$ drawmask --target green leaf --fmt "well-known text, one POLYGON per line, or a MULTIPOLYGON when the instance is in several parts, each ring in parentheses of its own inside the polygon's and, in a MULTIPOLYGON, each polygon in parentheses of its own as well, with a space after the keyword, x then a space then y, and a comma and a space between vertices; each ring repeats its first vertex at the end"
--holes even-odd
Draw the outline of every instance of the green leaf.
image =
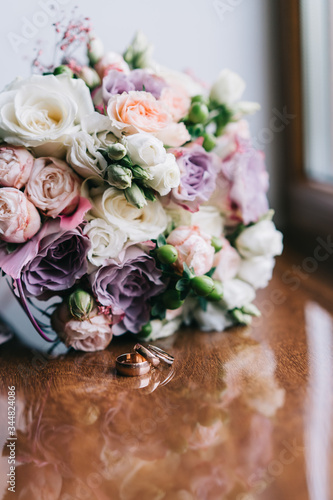
POLYGON ((152 308, 151 313, 153 317, 156 317, 162 320, 163 319, 165 318, 166 314, 166 309, 163 303, 159 302, 156 302, 152 308))
POLYGON ((163 246, 167 244, 166 240, 163 234, 160 234, 157 239, 157 247, 159 247, 163 246))
POLYGON ((193 278, 193 274, 185 262, 183 264, 183 268, 184 272, 183 273, 183 277, 189 279, 193 278))
POLYGON ((201 297, 198 298, 199 305, 202 310, 206 312, 207 310, 207 300, 205 298, 201 297))
POLYGON ((212 277, 216 269, 216 267, 212 267, 214 268, 210 268, 212 269, 206 273, 206 276, 211 277, 212 277))
POLYGON ((177 283, 175 289, 181 292, 188 291, 190 284, 190 280, 186 278, 181 278, 177 283))

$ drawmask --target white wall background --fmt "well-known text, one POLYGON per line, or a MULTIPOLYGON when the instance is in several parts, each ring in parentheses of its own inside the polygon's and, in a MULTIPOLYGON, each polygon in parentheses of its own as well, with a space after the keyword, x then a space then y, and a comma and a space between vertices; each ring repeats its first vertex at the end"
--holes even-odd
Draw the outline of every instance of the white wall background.
MULTIPOLYGON (((162 64, 179 70, 190 69, 201 79, 210 83, 215 79, 221 69, 227 67, 239 73, 248 82, 244 99, 259 101, 263 109, 250 120, 252 133, 266 154, 268 168, 271 177, 270 202, 277 211, 276 222, 281 223, 280 189, 282 165, 281 145, 282 133, 267 133, 274 109, 282 111, 283 105, 280 101, 276 17, 276 2, 268 0, 101 0, 16 0, 6 3, 6 14, 0 17, 0 32, 1 60, 0 89, 18 75, 28 76, 31 56, 38 40, 44 40, 42 47, 53 44, 53 32, 49 25, 60 18, 60 10, 70 11, 78 5, 77 12, 91 18, 96 32, 103 40, 107 49, 122 52, 138 29, 143 30, 155 46, 155 59, 162 64), (25 29, 29 23, 47 25, 43 28, 32 29, 28 39, 25 29), (25 36, 19 42, 18 51, 13 48, 13 35, 25 36), (53 3, 54 10, 49 10, 53 3)), ((0 284, 0 295, 1 313, 10 320, 14 318, 19 329, 28 331, 24 314, 19 314, 6 290, 0 284)))

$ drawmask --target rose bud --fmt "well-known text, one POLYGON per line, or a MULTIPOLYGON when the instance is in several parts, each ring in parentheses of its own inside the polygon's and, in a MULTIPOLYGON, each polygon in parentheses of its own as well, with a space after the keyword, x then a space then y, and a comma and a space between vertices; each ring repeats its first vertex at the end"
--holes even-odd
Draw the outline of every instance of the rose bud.
POLYGON ((163 264, 172 264, 176 262, 178 258, 178 253, 175 247, 167 244, 160 247, 156 252, 156 256, 159 261, 163 264))
POLYGON ((102 41, 99 37, 92 36, 90 39, 88 47, 88 57, 91 64, 92 65, 94 65, 103 57, 104 53, 104 46, 102 41))
POLYGON ((26 148, 4 144, 0 146, 0 186, 9 187, 20 189, 27 183, 34 163, 34 157, 25 149, 26 148))
POLYGON ((10 243, 23 243, 34 236, 39 230, 41 223, 40 215, 35 207, 26 197, 22 192, 15 188, 0 188, 0 239, 10 243))
POLYGON ((152 180, 153 177, 148 171, 141 167, 137 165, 135 165, 131 168, 133 175, 133 177, 136 179, 148 181, 148 180, 152 180))
POLYGON ((205 297, 212 293, 215 287, 215 285, 213 279, 208 276, 204 275, 203 276, 199 276, 192 278, 191 283, 192 290, 199 296, 205 297))
POLYGON ((90 89, 94 89, 96 87, 101 84, 101 80, 98 74, 94 69, 87 66, 83 66, 78 74, 78 77, 82 79, 90 89))
POLYGON ((223 296, 223 286, 221 282, 214 280, 214 288, 206 297, 207 300, 212 302, 216 302, 220 301, 223 296))
POLYGON ((180 299, 180 293, 176 290, 167 290, 163 295, 162 299, 164 304, 167 309, 171 310, 175 310, 182 306, 184 302, 185 301, 180 299))
POLYGON ((147 203, 146 199, 142 191, 137 184, 132 184, 132 186, 124 190, 124 193, 126 198, 128 202, 135 206, 139 209, 143 208, 147 203))
POLYGON ((203 123, 208 119, 209 113, 208 107, 204 104, 202 103, 196 102, 192 104, 189 114, 189 120, 193 123, 203 123))
POLYGON ((53 74, 56 76, 62 74, 64 74, 70 77, 71 79, 74 75, 73 72, 68 65, 60 65, 54 69, 53 74))
POLYGON ((221 250, 223 246, 223 242, 222 239, 215 236, 213 236, 211 240, 211 244, 215 250, 215 253, 217 253, 221 250))
POLYGON ((87 319, 92 310, 94 306, 94 299, 90 294, 85 291, 81 289, 78 289, 70 295, 68 301, 69 308, 70 312, 73 317, 82 321, 87 319))
POLYGON ((109 184, 119 189, 123 189, 130 188, 132 184, 132 173, 130 169, 116 164, 107 166, 106 176, 106 180, 110 183, 109 184))
POLYGON ((111 160, 119 161, 125 157, 127 153, 127 149, 126 148, 123 144, 119 143, 116 143, 111 145, 107 148, 107 152, 108 156, 111 160))

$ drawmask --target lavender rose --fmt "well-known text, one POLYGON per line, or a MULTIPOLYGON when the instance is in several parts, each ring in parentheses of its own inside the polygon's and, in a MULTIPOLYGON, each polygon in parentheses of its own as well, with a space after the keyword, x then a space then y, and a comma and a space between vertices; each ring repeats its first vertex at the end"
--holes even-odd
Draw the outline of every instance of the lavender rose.
POLYGON ((76 280, 81 278, 87 271, 87 255, 91 245, 89 239, 83 235, 80 227, 67 231, 61 231, 58 221, 45 223, 44 227, 45 235, 38 241, 38 253, 22 270, 22 281, 28 295, 37 296, 43 299, 48 298, 51 292, 61 292, 70 288, 75 284, 76 280), (48 224, 48 230, 45 229, 48 224))
POLYGON ((118 315, 124 313, 124 317, 121 322, 114 326, 113 331, 114 335, 119 335, 128 330, 133 333, 137 333, 141 330, 142 326, 148 322, 150 317, 150 308, 149 299, 159 294, 164 291, 165 285, 161 279, 161 273, 156 267, 154 259, 137 247, 133 246, 128 248, 121 262, 110 259, 105 266, 98 269, 91 277, 92 288, 99 302, 105 306, 111 307, 113 314, 118 315))
POLYGON ((253 149, 249 141, 244 141, 238 140, 236 152, 231 155, 224 160, 217 181, 217 188, 211 200, 213 204, 219 207, 226 217, 226 224, 231 225, 237 224, 243 221, 246 225, 252 222, 257 222, 261 216, 268 212, 269 206, 266 194, 269 186, 268 175, 266 170, 264 153, 253 149))
POLYGON ((104 77, 102 87, 103 100, 107 105, 111 96, 117 94, 127 93, 131 91, 144 91, 151 93, 156 99, 160 98, 163 89, 166 85, 163 79, 155 75, 153 75, 146 70, 137 69, 128 74, 122 73, 116 70, 112 70, 104 77))
POLYGON ((179 187, 173 189, 171 198, 174 202, 190 212, 195 212, 199 210, 200 205, 204 202, 208 201, 215 189, 216 183, 217 170, 215 164, 215 156, 206 152, 201 146, 196 145, 189 148, 182 148, 172 151, 177 159, 181 174, 181 179, 179 187))

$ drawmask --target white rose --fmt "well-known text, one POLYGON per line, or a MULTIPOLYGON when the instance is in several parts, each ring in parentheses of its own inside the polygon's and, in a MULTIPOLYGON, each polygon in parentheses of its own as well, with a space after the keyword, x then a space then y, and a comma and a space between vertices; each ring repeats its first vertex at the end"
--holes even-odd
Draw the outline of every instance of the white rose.
POLYGON ((112 127, 110 119, 108 117, 97 112, 91 114, 84 117, 81 122, 82 130, 88 134, 91 135, 94 141, 96 149, 104 149, 118 141, 111 130, 112 127))
MULTIPOLYGON (((100 186, 96 188, 92 188, 87 196, 90 200, 93 206, 90 212, 91 217, 101 218, 110 224, 120 229, 124 232, 131 242, 137 243, 156 238, 160 234, 164 232, 167 226, 167 216, 162 206, 158 200, 154 202, 147 200, 147 204, 143 208, 139 209, 135 207, 127 201, 122 191, 112 187, 105 190, 105 186, 100 186)), ((82 190, 87 190, 88 180, 82 190)))
POLYGON ((246 86, 244 80, 237 74, 233 72, 228 69, 221 70, 221 72, 217 80, 213 85, 210 92, 210 99, 220 104, 224 104, 229 106, 233 106, 236 102, 240 100, 242 96, 246 86))
POLYGON ((184 92, 190 97, 192 97, 196 95, 205 94, 205 90, 203 86, 186 73, 174 70, 155 64, 153 68, 154 73, 164 79, 169 86, 176 89, 179 88, 184 92))
POLYGON ((212 206, 201 206, 198 212, 191 214, 191 224, 199 227, 203 231, 212 236, 220 237, 222 235, 224 226, 223 222, 224 222, 223 218, 217 208, 212 206))
POLYGON ((249 259, 242 260, 238 272, 238 277, 242 280, 248 283, 256 289, 261 288, 265 288, 272 277, 272 273, 274 268, 275 262, 275 258, 268 256, 270 257, 256 257, 249 259))
POLYGON ((56 76, 52 75, 34 75, 25 80, 17 79, 0 94, 0 137, 11 144, 32 147, 44 146, 45 157, 45 145, 50 143, 54 149, 54 143, 64 143, 67 137, 79 130, 79 124, 83 116, 93 112, 93 105, 89 90, 83 81, 79 79, 72 79, 65 75, 56 76))
POLYGON ((166 195, 170 192, 172 188, 178 187, 180 183, 180 172, 179 167, 173 154, 170 153, 166 155, 166 159, 164 163, 159 164, 152 167, 147 168, 147 170, 152 177, 152 179, 147 181, 147 185, 154 189, 156 191, 162 196, 166 195))
POLYGON ((231 310, 235 308, 241 308, 246 305, 250 304, 255 298, 255 292, 252 286, 238 279, 234 279, 223 282, 223 297, 221 303, 227 310, 231 310))
POLYGON ((166 158, 166 151, 161 141, 150 134, 144 133, 138 133, 128 137, 123 140, 123 144, 127 149, 129 156, 133 163, 145 168, 157 165, 165 162, 166 158))
POLYGON ((81 130, 72 136, 67 153, 67 161, 78 174, 85 178, 95 175, 101 176, 107 166, 107 162, 103 156, 98 150, 98 148, 92 136, 81 130))
POLYGON ((182 318, 181 316, 171 320, 164 320, 162 321, 157 319, 150 322, 152 327, 152 331, 149 336, 144 339, 146 341, 154 341, 159 339, 168 337, 174 334, 180 327, 182 323, 182 318))
POLYGON ((187 299, 184 304, 183 309, 183 320, 186 325, 190 325, 194 319, 202 331, 222 331, 232 325, 232 321, 227 317, 227 311, 220 304, 214 303, 207 303, 207 307, 206 311, 203 310, 195 299, 187 299))
POLYGON ((269 220, 263 220, 247 228, 240 234, 236 241, 236 246, 240 253, 245 258, 250 258, 260 256, 272 256, 281 255, 283 248, 283 236, 281 232, 277 230, 273 222, 269 220))
POLYGON ((233 108, 234 115, 233 118, 235 120, 239 120, 243 117, 247 115, 251 115, 254 114, 261 109, 261 105, 259 103, 250 101, 239 101, 233 108))
POLYGON ((98 218, 90 221, 84 228, 84 234, 89 237, 91 244, 91 248, 88 253, 88 260, 94 265, 98 266, 103 265, 106 259, 117 258, 127 240, 126 234, 120 229, 109 224, 103 219, 98 218))

